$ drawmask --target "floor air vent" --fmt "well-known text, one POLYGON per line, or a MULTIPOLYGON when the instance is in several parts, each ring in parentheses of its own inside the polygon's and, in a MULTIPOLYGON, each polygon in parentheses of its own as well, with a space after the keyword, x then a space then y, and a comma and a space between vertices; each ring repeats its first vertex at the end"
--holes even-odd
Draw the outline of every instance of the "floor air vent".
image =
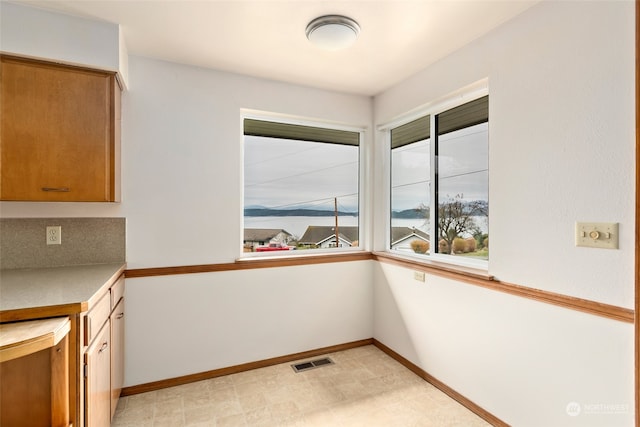
POLYGON ((323 358, 315 360, 291 365, 295 372, 300 372, 320 367, 333 364, 335 363, 329 358, 323 358))

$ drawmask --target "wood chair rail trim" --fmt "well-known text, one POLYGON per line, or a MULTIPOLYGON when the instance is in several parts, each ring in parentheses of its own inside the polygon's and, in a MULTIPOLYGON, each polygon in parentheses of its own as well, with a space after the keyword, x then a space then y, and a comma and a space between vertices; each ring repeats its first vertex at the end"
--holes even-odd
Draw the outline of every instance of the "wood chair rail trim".
POLYGON ((360 252, 347 254, 289 257, 254 260, 244 260, 231 263, 133 269, 125 270, 125 277, 129 279, 147 277, 228 271, 308 265, 327 263, 372 260, 397 265, 492 290, 570 309, 606 318, 629 323, 633 323, 635 318, 635 310, 538 289, 525 286, 503 282, 490 275, 483 272, 469 269, 461 269, 439 263, 428 263, 412 260, 384 252, 360 252))

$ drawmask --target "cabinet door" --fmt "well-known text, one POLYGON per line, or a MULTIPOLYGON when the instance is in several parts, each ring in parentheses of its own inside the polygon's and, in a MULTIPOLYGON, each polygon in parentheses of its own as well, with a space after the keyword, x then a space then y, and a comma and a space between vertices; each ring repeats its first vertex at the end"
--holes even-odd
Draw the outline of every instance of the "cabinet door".
POLYGON ((0 74, 0 178, 0 200, 58 201, 114 201, 115 187, 114 176, 115 162, 114 96, 116 84, 114 74, 79 68, 2 56, 0 74))
POLYGON ((124 382, 124 342, 125 302, 124 298, 120 298, 111 315, 111 405, 111 417, 113 417, 124 382))
POLYGON ((109 427, 111 418, 110 403, 111 396, 110 379, 110 355, 111 349, 110 330, 109 319, 105 324, 91 345, 90 345, 85 354, 86 373, 85 384, 85 412, 86 420, 85 427, 109 427))

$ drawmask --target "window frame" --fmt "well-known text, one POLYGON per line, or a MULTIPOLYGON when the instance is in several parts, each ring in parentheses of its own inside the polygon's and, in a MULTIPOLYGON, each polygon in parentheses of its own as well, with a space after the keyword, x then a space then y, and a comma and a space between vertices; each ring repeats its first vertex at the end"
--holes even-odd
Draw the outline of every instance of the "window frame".
MULTIPOLYGON (((363 211, 366 205, 365 181, 368 168, 365 163, 367 156, 365 145, 366 128, 337 122, 323 120, 315 118, 302 117, 255 110, 242 109, 240 113, 240 191, 240 231, 238 239, 239 243, 239 260, 263 259, 274 258, 319 256, 326 255, 351 254, 355 252, 364 252, 368 245, 369 236, 364 232, 366 223, 363 211), (246 119, 320 128, 358 133, 359 137, 358 148, 358 246, 330 248, 321 248, 310 250, 275 251, 265 252, 243 252, 243 242, 245 223, 244 219, 245 183, 245 169, 244 165, 245 151, 245 137, 244 124, 246 119)), ((320 143, 331 144, 331 142, 318 142, 320 143)))
MULTIPOLYGON (((386 178, 386 192, 385 199, 387 204, 385 211, 386 222, 385 243, 385 252, 394 256, 426 264, 433 263, 446 265, 450 267, 458 267, 489 271, 489 260, 485 260, 433 252, 434 238, 437 234, 437 221, 431 221, 428 232, 431 239, 430 244, 431 248, 428 255, 421 255, 391 250, 391 214, 392 210, 391 201, 392 192, 391 173, 392 162, 391 131, 401 126, 426 116, 430 116, 430 144, 429 148, 430 152, 430 180, 437 180, 437 169, 436 116, 442 113, 464 104, 489 95, 488 80, 484 79, 478 82, 435 101, 422 106, 414 110, 378 127, 379 131, 384 133, 384 146, 386 162, 384 174, 386 178)), ((438 209, 436 197, 437 185, 430 185, 430 215, 434 214, 433 210, 438 209)), ((490 194, 490 179, 487 187, 490 194)))

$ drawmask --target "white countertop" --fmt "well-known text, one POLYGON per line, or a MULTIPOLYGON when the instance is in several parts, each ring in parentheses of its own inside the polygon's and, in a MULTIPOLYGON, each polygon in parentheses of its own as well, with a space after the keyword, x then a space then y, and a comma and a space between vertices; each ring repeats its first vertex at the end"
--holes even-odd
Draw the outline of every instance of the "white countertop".
POLYGON ((97 292, 107 284, 115 281, 124 271, 126 264, 119 263, 44 268, 0 270, 0 312, 5 312, 11 310, 30 310, 38 308, 73 305, 87 305, 97 292))

